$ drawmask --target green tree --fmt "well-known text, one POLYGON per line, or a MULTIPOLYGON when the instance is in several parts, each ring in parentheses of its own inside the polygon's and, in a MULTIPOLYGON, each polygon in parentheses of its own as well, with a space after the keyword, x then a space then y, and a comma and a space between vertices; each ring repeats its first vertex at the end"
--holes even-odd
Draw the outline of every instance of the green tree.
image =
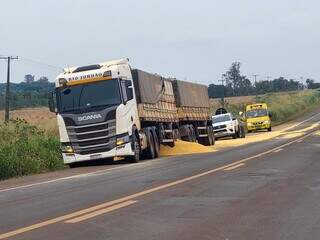
POLYGON ((30 74, 28 74, 24 76, 24 81, 29 84, 34 82, 35 76, 30 74))
POLYGON ((40 77, 37 81, 37 82, 42 83, 48 83, 49 81, 49 79, 45 76, 40 77))
POLYGON ((320 83, 314 83, 316 82, 312 79, 307 78, 309 79, 306 80, 308 90, 309 89, 313 89, 320 88, 320 83))
POLYGON ((235 96, 248 95, 252 93, 252 85, 250 81, 246 76, 242 75, 241 74, 240 70, 241 64, 240 62, 234 62, 229 69, 223 76, 226 82, 226 88, 228 97, 229 96, 235 96))

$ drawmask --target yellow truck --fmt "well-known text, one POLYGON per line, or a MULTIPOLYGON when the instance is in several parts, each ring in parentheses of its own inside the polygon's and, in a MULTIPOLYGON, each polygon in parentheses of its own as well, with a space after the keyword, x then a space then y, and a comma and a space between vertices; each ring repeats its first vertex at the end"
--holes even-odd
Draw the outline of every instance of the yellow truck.
POLYGON ((254 104, 251 104, 246 106, 246 111, 244 117, 245 119, 248 132, 267 129, 265 130, 270 131, 272 130, 271 119, 271 115, 269 111, 266 103, 258 103, 254 104))

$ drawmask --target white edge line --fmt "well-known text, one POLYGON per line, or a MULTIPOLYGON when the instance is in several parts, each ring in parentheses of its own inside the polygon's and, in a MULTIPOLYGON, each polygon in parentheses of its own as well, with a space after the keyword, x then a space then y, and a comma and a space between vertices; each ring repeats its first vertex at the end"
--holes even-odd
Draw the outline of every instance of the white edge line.
POLYGON ((84 177, 97 174, 100 173, 106 173, 110 171, 125 168, 127 168, 139 165, 144 165, 150 162, 143 162, 141 163, 136 164, 132 165, 127 165, 116 167, 111 168, 107 169, 98 170, 93 172, 86 173, 74 175, 66 177, 59 178, 41 182, 14 187, 0 190, 0 193, 4 192, 26 188, 35 186, 42 185, 50 183, 59 182, 59 181, 68 180, 76 178, 84 177))

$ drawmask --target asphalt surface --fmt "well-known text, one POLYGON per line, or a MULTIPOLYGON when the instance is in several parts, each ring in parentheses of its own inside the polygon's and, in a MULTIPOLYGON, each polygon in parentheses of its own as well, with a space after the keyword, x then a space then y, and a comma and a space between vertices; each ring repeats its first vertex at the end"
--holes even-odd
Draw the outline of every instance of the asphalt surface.
MULTIPOLYGON (((172 157, 132 164, 108 165, 105 169, 68 175, 57 174, 56 178, 45 174, 33 182, 32 177, 13 186, 6 182, 0 183, 0 239, 138 239, 237 239, 319 239, 320 233, 320 141, 319 126, 292 137, 278 137, 265 141, 240 147, 231 148, 212 153, 172 157)), ((320 114, 294 128, 290 132, 300 131, 320 122, 320 114)))

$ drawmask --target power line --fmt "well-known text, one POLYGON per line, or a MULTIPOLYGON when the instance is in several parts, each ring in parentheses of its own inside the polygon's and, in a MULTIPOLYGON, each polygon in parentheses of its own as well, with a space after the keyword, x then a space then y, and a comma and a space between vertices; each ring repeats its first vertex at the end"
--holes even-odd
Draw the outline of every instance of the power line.
POLYGON ((57 66, 50 64, 49 64, 36 60, 24 57, 20 57, 21 60, 32 62, 36 64, 42 65, 45 66, 52 68, 61 70, 62 69, 64 68, 62 67, 57 66))
POLYGON ((16 60, 20 59, 16 56, 4 56, 0 55, 0 59, 4 59, 7 60, 7 83, 6 88, 5 105, 5 122, 7 122, 9 121, 9 117, 10 99, 10 64, 11 60, 16 60))

